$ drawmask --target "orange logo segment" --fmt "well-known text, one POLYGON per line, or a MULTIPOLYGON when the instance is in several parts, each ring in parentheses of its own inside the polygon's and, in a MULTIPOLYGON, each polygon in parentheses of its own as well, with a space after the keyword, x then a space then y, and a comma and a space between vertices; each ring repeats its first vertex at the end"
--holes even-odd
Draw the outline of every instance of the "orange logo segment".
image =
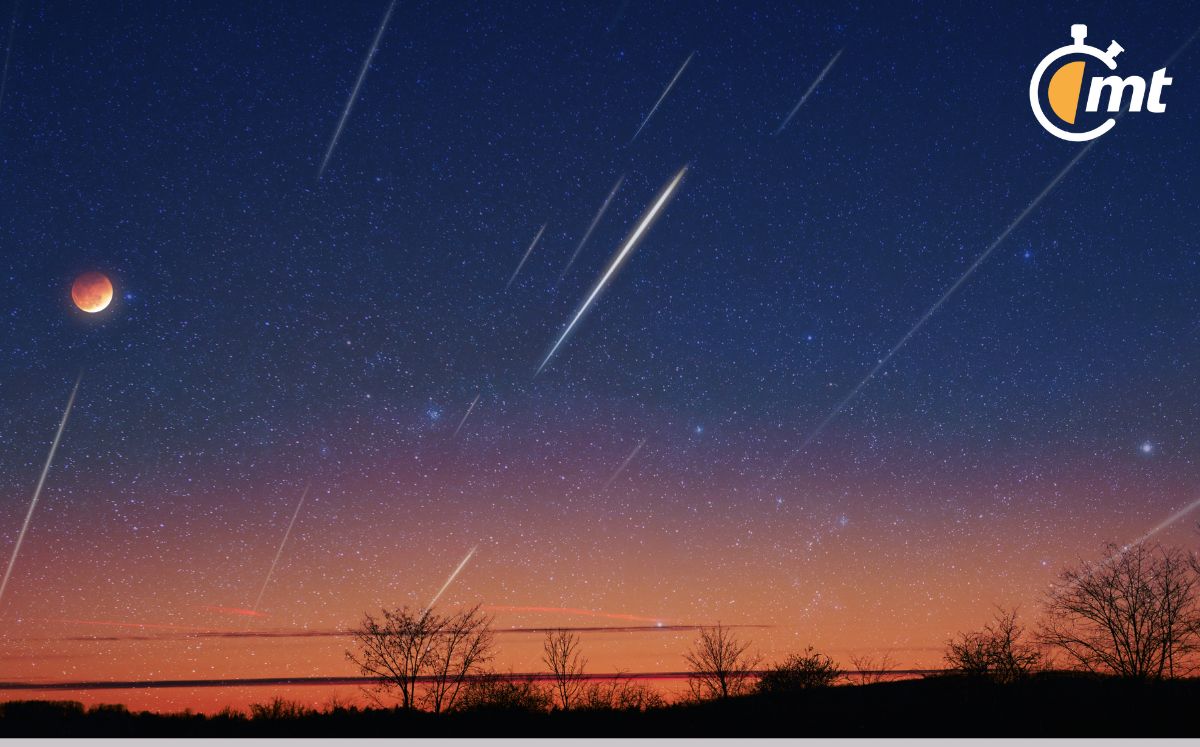
POLYGON ((1050 106, 1055 115, 1069 124, 1075 124, 1085 65, 1085 61, 1074 61, 1064 65, 1054 73, 1049 83, 1047 93, 1050 106))

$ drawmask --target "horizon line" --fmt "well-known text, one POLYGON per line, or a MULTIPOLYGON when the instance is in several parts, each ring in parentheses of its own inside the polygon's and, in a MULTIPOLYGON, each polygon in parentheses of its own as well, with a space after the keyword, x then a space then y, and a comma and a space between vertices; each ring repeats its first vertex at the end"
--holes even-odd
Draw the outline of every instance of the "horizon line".
MULTIPOLYGON (((0 682, 0 691, 21 690, 48 691, 188 688, 217 687, 249 687, 275 685, 283 686, 357 685, 386 682, 386 677, 351 676, 318 676, 153 680, 52 682, 0 682)), ((586 674, 579 677, 580 681, 648 680, 678 680, 692 678, 693 672, 680 671, 623 673, 619 672, 586 674)), ((477 681, 495 678, 508 680, 553 681, 557 678, 551 672, 523 673, 508 672, 467 676, 466 681, 477 681)), ((954 671, 949 669, 896 669, 892 670, 843 670, 842 675, 878 674, 883 675, 920 676, 954 671)), ((744 671, 744 675, 759 676, 768 670, 757 669, 744 671)), ((432 681, 435 677, 422 676, 415 679, 422 683, 432 681)))

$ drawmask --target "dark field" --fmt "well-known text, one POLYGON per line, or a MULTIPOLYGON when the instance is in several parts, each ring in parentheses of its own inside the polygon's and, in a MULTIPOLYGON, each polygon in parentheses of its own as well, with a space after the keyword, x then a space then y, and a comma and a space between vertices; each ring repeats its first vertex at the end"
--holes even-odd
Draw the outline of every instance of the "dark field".
POLYGON ((472 736, 487 737, 596 736, 712 737, 897 736, 1055 736, 1059 737, 1190 736, 1197 734, 1196 707, 1200 700, 1200 678, 1144 682, 1046 672, 1014 685, 1002 685, 950 676, 855 686, 830 687, 778 696, 752 695, 717 701, 677 704, 640 711, 590 710, 535 712, 519 709, 489 708, 438 715, 383 709, 337 708, 323 712, 293 711, 285 705, 250 716, 239 714, 218 715, 131 713, 118 705, 86 709, 72 701, 13 701, 0 705, 0 737, 98 736, 115 737, 156 736, 341 737, 472 736))

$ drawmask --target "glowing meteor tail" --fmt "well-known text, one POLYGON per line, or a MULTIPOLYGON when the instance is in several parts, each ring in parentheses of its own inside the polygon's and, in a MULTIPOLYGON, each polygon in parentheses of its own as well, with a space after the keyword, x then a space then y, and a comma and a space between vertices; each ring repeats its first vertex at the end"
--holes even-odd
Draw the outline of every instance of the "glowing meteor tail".
POLYGON ((547 225, 543 224, 537 233, 519 262, 516 268, 506 284, 505 289, 509 289, 515 280, 534 249, 537 245, 546 229, 547 225))
POLYGON ((827 75, 836 63, 844 50, 839 50, 827 64, 804 93, 799 101, 793 108, 773 134, 779 135, 786 127, 827 75))
POLYGON ((1120 552, 1113 556, 1110 560, 1117 557, 1131 549, 1148 541, 1161 532, 1167 529, 1194 511, 1200 508, 1200 500, 1196 500, 1184 507, 1161 522, 1149 531, 1134 541, 1122 547, 1120 552))
POLYGON ((695 52, 694 50, 683 63, 666 87, 650 111, 646 116, 631 139, 630 143, 636 140, 642 130, 653 116, 694 56, 695 52))
POLYGON ((291 519, 278 549, 252 608, 253 611, 257 612, 263 596, 284 549, 302 506, 310 489, 310 485, 306 485, 291 519))
POLYGON ((446 581, 430 601, 421 613, 422 618, 432 608, 463 569, 478 549, 477 545, 470 549, 470 550, 446 581))
POLYGON ((609 206, 623 182, 624 175, 621 175, 616 182, 591 222, 582 238, 560 274, 559 281, 563 280, 607 210, 609 206))
POLYGON ((799 446, 785 461, 777 477, 781 477, 796 456, 803 452, 858 396, 861 392, 902 348, 912 339, 952 296, 956 293, 1012 232, 1016 230, 1089 151, 1097 141, 1093 140, 1082 147, 1036 196, 921 316, 916 322, 885 354, 879 358, 868 372, 833 409, 808 435, 799 446))
POLYGON ((468 408, 466 412, 453 433, 452 438, 456 437, 469 417, 471 413, 481 397, 481 392, 474 399, 468 408))
POLYGON ((34 492, 21 529, 16 540, 8 565, 0 585, 0 601, 2 601, 4 593, 10 578, 22 544, 25 537, 60 441, 75 400, 82 377, 82 371, 78 376, 70 395, 50 448, 48 455, 34 492))
POLYGON ((350 112, 359 94, 372 60, 376 53, 395 6, 395 0, 392 0, 387 9, 347 101, 334 133, 325 153, 318 171, 318 180, 322 176, 330 159, 344 128, 350 112))
POLYGON ((634 448, 605 484, 601 492, 607 491, 610 486, 617 480, 635 458, 645 444, 647 439, 643 438, 634 448))
POLYGON ((20 2, 16 0, 13 6, 13 13, 9 31, 3 67, 3 71, 0 75, 0 108, 2 106, 7 85, 7 81, 12 52, 15 30, 17 24, 20 2))
POLYGON ((543 370, 576 325, 632 251, 637 246, 656 217, 670 200, 688 169, 685 164, 664 188, 615 257, 554 344, 536 371, 535 376, 543 370))

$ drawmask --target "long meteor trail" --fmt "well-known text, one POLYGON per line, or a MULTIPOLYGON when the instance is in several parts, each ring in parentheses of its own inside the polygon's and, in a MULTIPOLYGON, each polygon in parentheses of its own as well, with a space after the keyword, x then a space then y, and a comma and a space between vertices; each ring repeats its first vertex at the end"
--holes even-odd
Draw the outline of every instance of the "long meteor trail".
POLYGON ((278 549, 252 608, 253 611, 257 612, 263 596, 281 556, 297 518, 301 508, 310 489, 310 485, 306 485, 283 537, 278 549))
POLYGON ((2 601, 4 593, 10 578, 22 544, 25 537, 60 441, 75 400, 82 377, 82 371, 77 378, 66 405, 34 492, 21 529, 16 540, 8 565, 0 585, 0 601, 2 601))
POLYGON ((547 226, 546 224, 543 224, 530 244, 527 250, 522 257, 516 268, 506 284, 505 289, 509 289, 540 240, 547 226))
POLYGON ((471 413, 481 397, 481 392, 474 399, 456 428, 452 437, 452 438, 456 437, 469 417, 471 413))
POLYGON ((451 584, 467 564, 478 549, 477 545, 470 549, 470 550, 446 581, 430 601, 422 612, 422 616, 433 608, 433 607, 445 591, 451 584))
MULTIPOLYGON (((803 452, 822 431, 848 406, 883 367, 924 325, 945 302, 978 268, 1002 242, 1006 239, 1077 164, 1098 141, 1092 140, 1087 142, 992 243, 918 320, 914 326, 887 353, 812 432, 805 439, 800 446, 785 462, 780 471, 780 476, 796 456, 803 452)), ((1162 67, 1170 66, 1200 35, 1200 26, 1167 58, 1162 67)), ((1193 509, 1190 505, 1138 541, 1143 542, 1169 524, 1193 509)), ((1114 116, 1120 119, 1127 112, 1122 110, 1114 116)))
POLYGON ((631 452, 609 479, 603 487, 601 492, 605 492, 623 473, 640 451, 645 444, 647 439, 643 438, 634 448, 631 452))
POLYGON ((319 180, 322 176, 341 135, 351 110, 359 94, 372 60, 376 53, 395 6, 395 0, 391 0, 382 21, 373 40, 372 44, 363 64, 323 158, 318 173, 319 180))
POLYGON ((560 274, 559 281, 563 280, 607 210, 620 187, 625 175, 621 175, 616 182, 591 222, 582 238, 560 274))
POLYGON ((822 70, 802 96, 799 101, 785 118, 774 133, 776 135, 780 134, 786 127, 816 89, 833 67, 844 50, 839 50, 822 70))
POLYGON ((688 169, 686 164, 672 179, 661 192, 650 209, 643 217, 637 227, 611 262, 606 270, 577 311, 536 371, 535 376, 543 370, 573 329, 644 235, 659 213, 670 200, 688 169))
POLYGON ((1097 141, 1092 140, 1082 147, 1070 161, 1058 172, 1042 190, 992 242, 944 293, 925 312, 888 352, 880 358, 870 370, 809 434, 794 453, 784 463, 780 473, 787 468, 795 457, 806 449, 820 434, 859 394, 863 389, 878 373, 911 339, 945 303, 974 273, 990 256, 994 251, 1033 211, 1090 150, 1097 141))
POLYGON ((1133 548, 1146 542, 1155 536, 1173 525, 1194 511, 1200 508, 1200 498, 1187 505, 1161 522, 1149 531, 1136 540, 1122 547, 1120 552, 1114 557, 1118 557, 1122 554, 1133 548))
POLYGON ((13 14, 8 35, 2 73, 0 73, 0 108, 2 106, 6 90, 16 25, 17 25, 20 0, 15 0, 13 8, 13 14))
POLYGON ((683 72, 694 56, 694 50, 683 63, 666 87, 631 139, 630 143, 636 140, 642 130, 653 116, 663 101, 669 93, 683 72))

